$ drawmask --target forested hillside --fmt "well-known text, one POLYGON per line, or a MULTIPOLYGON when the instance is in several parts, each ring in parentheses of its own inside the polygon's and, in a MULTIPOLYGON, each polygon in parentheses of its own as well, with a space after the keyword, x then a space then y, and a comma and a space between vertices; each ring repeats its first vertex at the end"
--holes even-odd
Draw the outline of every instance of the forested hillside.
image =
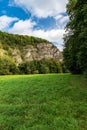
POLYGON ((10 74, 23 74, 40 73, 57 73, 62 72, 62 62, 61 64, 62 58, 62 54, 57 47, 56 47, 51 43, 48 41, 44 39, 34 37, 30 36, 17 35, 5 33, 6 32, 0 32, 0 73, 1 75, 10 74))

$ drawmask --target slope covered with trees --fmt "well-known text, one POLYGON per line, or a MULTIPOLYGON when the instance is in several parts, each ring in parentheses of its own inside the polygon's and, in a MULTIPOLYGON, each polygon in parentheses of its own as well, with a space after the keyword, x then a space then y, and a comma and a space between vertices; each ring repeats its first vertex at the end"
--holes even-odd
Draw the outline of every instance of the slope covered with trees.
POLYGON ((66 34, 64 38, 65 46, 63 54, 64 54, 64 61, 68 69, 73 73, 87 73, 87 0, 69 0, 69 3, 67 5, 67 12, 69 16, 69 20, 70 19, 66 27, 67 34, 66 34))
POLYGON ((0 75, 13 74, 26 74, 43 73, 59 73, 63 71, 62 63, 60 62, 62 58, 62 54, 61 53, 53 44, 48 41, 44 39, 39 38, 30 36, 26 36, 10 34, 4 32, 0 32, 0 75))

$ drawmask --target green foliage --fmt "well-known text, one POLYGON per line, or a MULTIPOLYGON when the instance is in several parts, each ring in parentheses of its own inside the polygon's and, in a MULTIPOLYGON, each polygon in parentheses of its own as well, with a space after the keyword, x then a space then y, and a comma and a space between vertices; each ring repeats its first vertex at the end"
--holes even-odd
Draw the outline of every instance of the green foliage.
POLYGON ((18 73, 18 69, 14 62, 9 58, 7 57, 0 57, 0 75, 6 75, 13 74, 17 74, 18 73))
POLYGON ((45 75, 28 75, 16 76, 1 76, 0 79, 0 130, 87 130, 87 119, 86 121, 87 115, 87 86, 87 81, 85 77, 80 75, 60 74, 62 75, 54 74, 47 74, 45 75))
POLYGON ((17 74, 15 73, 22 74, 35 74, 36 72, 36 74, 40 73, 38 74, 49 73, 61 73, 62 71, 62 67, 60 62, 54 59, 43 59, 39 61, 36 61, 34 60, 30 62, 30 60, 28 63, 27 58, 24 57, 24 56, 27 50, 27 47, 30 47, 31 50, 33 46, 35 48, 37 47, 37 44, 41 44, 45 43, 45 44, 49 43, 48 41, 43 39, 31 36, 27 36, 10 34, 3 32, 0 31, 0 49, 1 53, 0 54, 2 58, 1 58, 0 69, 0 73, 1 75, 10 74, 17 74), (12 59, 15 61, 17 62, 15 63, 13 62, 12 59), (20 65, 19 66, 19 62, 21 62, 20 65), (28 46, 28 45, 32 45, 32 46, 28 46), (4 57, 6 58, 3 59, 3 57, 4 57), (23 63, 22 60, 24 61, 23 63), (21 61, 20 60, 21 59, 22 59, 21 61), (8 58, 9 57, 11 58, 8 58))
POLYGON ((86 14, 87 10, 87 0, 81 1, 83 0, 69 0, 69 2, 67 6, 67 12, 69 16, 70 20, 67 25, 66 28, 68 31, 68 32, 64 38, 65 44, 64 53, 63 51, 64 57, 64 61, 69 70, 73 73, 84 73, 87 69, 87 57, 86 59, 87 55, 87 12, 86 14))
POLYGON ((50 73, 50 71, 49 60, 45 59, 44 59, 40 61, 39 62, 39 70, 40 74, 45 74, 43 73, 47 74, 45 73, 50 73))
POLYGON ((17 47, 21 48, 21 46, 30 45, 36 46, 38 43, 47 43, 48 41, 44 39, 31 36, 27 36, 19 35, 15 34, 17 35, 13 34, 9 34, 5 32, 1 32, 0 30, 0 41, 2 41, 4 47, 7 51, 6 46, 7 48, 10 44, 10 47, 14 47, 13 48, 17 47))
POLYGON ((19 65, 19 69, 21 74, 32 74, 37 70, 35 65, 35 61, 31 61, 33 62, 26 62, 22 63, 19 65))
POLYGON ((61 63, 62 67, 62 72, 65 73, 70 73, 65 64, 63 63, 61 63))
POLYGON ((39 64, 40 69, 40 73, 44 73, 42 72, 49 73, 62 73, 62 66, 60 62, 58 60, 54 59, 44 59, 40 61, 40 66, 39 64))
POLYGON ((25 62, 20 64, 19 67, 20 73, 23 74, 31 74, 38 73, 42 74, 51 73, 62 73, 62 65, 59 61, 52 59, 43 59, 39 61, 37 61, 25 62))

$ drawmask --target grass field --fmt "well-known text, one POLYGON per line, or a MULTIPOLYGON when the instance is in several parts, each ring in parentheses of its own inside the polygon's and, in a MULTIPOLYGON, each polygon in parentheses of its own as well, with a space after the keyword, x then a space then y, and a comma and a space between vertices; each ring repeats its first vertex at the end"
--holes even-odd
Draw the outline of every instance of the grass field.
POLYGON ((87 81, 86 77, 80 75, 60 74, 61 75, 56 74, 53 74, 49 75, 32 75, 12 76, 0 76, 0 130, 87 130, 87 81))

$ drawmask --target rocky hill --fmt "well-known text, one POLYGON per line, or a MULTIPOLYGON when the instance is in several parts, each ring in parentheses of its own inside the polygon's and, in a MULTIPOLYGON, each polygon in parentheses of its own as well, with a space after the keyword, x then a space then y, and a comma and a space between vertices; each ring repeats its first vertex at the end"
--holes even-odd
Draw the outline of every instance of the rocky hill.
POLYGON ((17 65, 23 62, 28 61, 38 60, 37 61, 44 59, 55 59, 59 61, 62 61, 62 55, 58 48, 53 45, 53 44, 48 41, 43 39, 30 36, 25 36, 19 35, 9 34, 4 32, 0 32, 0 57, 8 57, 12 59, 17 65))

